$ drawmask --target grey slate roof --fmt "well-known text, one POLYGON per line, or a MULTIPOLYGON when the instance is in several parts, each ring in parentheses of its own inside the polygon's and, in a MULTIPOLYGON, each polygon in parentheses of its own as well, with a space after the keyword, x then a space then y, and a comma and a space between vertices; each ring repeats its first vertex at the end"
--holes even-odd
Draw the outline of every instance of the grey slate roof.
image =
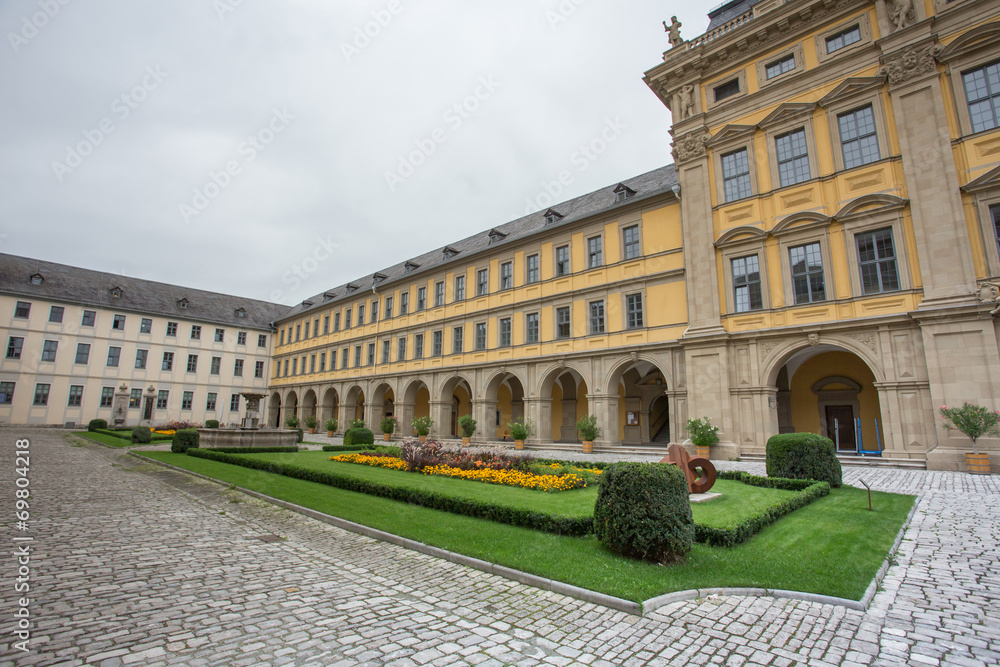
POLYGON ((29 299, 36 298, 121 311, 143 313, 192 321, 228 325, 247 329, 270 330, 270 324, 288 310, 289 306, 162 283, 7 254, 0 253, 0 292, 29 299), (30 277, 38 272, 44 280, 41 285, 31 284, 30 277), (116 298, 111 295, 114 288, 121 289, 121 296, 116 298), (243 308, 247 317, 237 317, 236 310, 243 308), (187 308, 181 308, 177 303, 182 299, 187 299, 187 308))
POLYGON ((305 300, 311 304, 300 303, 283 314, 280 319, 296 316, 341 302, 351 301, 371 291, 374 275, 384 275, 379 284, 388 284, 407 275, 405 264, 420 265, 408 273, 412 277, 430 270, 435 270, 446 264, 459 263, 465 258, 491 246, 489 233, 495 230, 507 236, 491 245, 498 248, 523 239, 535 233, 560 228, 596 214, 622 207, 668 192, 678 183, 674 165, 669 164, 621 182, 637 193, 623 202, 617 202, 614 190, 617 183, 548 208, 564 216, 553 224, 545 225, 544 210, 539 211, 428 252, 327 290, 305 300), (446 259, 444 248, 459 251, 456 255, 446 259), (347 285, 355 285, 357 290, 347 293, 347 285))
POLYGON ((718 27, 750 10, 755 5, 763 0, 732 0, 734 1, 725 3, 711 10, 708 14, 710 22, 705 32, 710 32, 718 27))

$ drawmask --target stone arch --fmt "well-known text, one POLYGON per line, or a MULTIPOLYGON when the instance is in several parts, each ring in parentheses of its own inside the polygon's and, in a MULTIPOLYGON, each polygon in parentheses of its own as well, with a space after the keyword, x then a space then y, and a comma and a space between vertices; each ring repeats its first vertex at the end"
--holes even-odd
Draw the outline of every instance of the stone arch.
MULTIPOLYGON (((762 384, 770 386, 776 385, 778 374, 792 356, 809 347, 829 346, 841 348, 858 356, 865 362, 875 375, 878 382, 884 382, 886 376, 879 359, 871 348, 860 340, 846 336, 825 334, 813 341, 807 339, 783 341, 763 360, 761 376, 762 384)), ((875 333, 872 332, 870 341, 873 346, 875 333)))
POLYGON ((575 372, 589 388, 593 384, 588 369, 574 362, 562 362, 549 366, 539 374, 539 380, 536 387, 536 395, 542 397, 546 397, 551 394, 555 380, 568 370, 575 372))
MULTIPOLYGON (((490 375, 484 384, 484 403, 486 407, 486 419, 489 423, 484 425, 483 429, 485 434, 495 434, 496 439, 509 439, 508 424, 512 421, 525 418, 524 404, 525 390, 525 382, 517 373, 501 368, 490 375)), ((535 424, 536 433, 539 424, 535 424)))
POLYGON ((440 432, 455 437, 462 437, 458 425, 458 417, 472 414, 472 402, 474 396, 471 383, 461 374, 455 373, 446 377, 441 384, 437 399, 445 406, 441 417, 448 422, 441 425, 440 432))
POLYGON ((317 396, 315 391, 311 387, 304 392, 302 403, 303 418, 312 416, 315 417, 317 412, 317 396))
MULTIPOLYGON (((321 413, 321 421, 325 422, 323 425, 324 429, 326 420, 333 418, 339 420, 339 407, 340 397, 335 387, 328 387, 323 393, 321 413)), ((338 422, 338 429, 341 428, 338 422)))
POLYGON ((283 402, 284 407, 283 418, 292 415, 298 416, 299 401, 298 396, 295 390, 289 390, 286 394, 283 402))
POLYGON ((280 394, 274 390, 268 402, 268 425, 272 428, 278 428, 281 424, 281 411, 282 403, 280 394))
POLYGON ((373 411, 372 418, 374 423, 373 427, 378 426, 382 418, 387 416, 398 417, 396 414, 396 398, 394 389, 390 383, 386 382, 382 382, 372 391, 372 398, 371 402, 373 411))
POLYGON ((667 361, 651 355, 636 354, 614 363, 609 370, 604 388, 605 393, 617 404, 608 416, 609 425, 614 420, 615 431, 607 436, 629 445, 649 444, 655 442, 666 446, 682 432, 679 424, 683 416, 676 406, 676 392, 672 391, 672 382, 667 361), (665 397, 667 401, 658 400, 665 397))
POLYGON ((345 394, 343 418, 345 422, 341 427, 345 429, 349 427, 348 422, 355 419, 365 419, 365 414, 366 398, 364 390, 360 385, 355 384, 351 386, 345 394))
POLYGON ((580 438, 575 423, 590 412, 588 399, 589 389, 586 379, 578 370, 567 365, 558 369, 540 384, 544 387, 548 387, 548 393, 540 396, 550 400, 549 425, 539 424, 539 435, 550 437, 554 442, 580 443, 580 438))

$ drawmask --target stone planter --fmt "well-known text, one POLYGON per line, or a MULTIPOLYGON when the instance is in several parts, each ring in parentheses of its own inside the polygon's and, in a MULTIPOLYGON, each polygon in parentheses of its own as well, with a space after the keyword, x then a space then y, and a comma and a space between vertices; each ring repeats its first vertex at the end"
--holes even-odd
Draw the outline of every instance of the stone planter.
POLYGON ((975 454, 966 452, 965 459, 969 474, 990 474, 990 455, 986 453, 975 454))
POLYGON ((593 441, 582 441, 582 453, 593 453, 593 441))

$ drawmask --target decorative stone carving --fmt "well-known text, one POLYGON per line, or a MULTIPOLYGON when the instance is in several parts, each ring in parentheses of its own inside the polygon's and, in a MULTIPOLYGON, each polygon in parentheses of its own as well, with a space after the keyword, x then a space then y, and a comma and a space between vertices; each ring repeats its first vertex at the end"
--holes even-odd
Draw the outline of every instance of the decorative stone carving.
POLYGON ((682 120, 689 118, 695 114, 695 105, 694 86, 690 84, 686 84, 680 90, 680 115, 682 120))
POLYGON ((935 44, 921 47, 910 48, 884 58, 883 65, 877 72, 877 76, 886 76, 891 86, 897 86, 910 80, 936 71, 936 62, 935 58, 943 49, 942 45, 935 44))
POLYGON ((766 358, 776 346, 778 344, 773 341, 766 341, 761 343, 760 343, 759 347, 761 356, 762 359, 766 358))
POLYGON ((894 32, 913 24, 916 20, 916 18, 913 0, 886 0, 886 9, 894 32))
POLYGON ((633 363, 637 362, 638 358, 638 352, 634 350, 630 352, 630 358, 633 363))
POLYGON ((1000 283, 986 282, 980 284, 980 288, 978 294, 980 301, 997 306, 988 313, 992 316, 996 316, 1000 315, 1000 283))
POLYGON ((672 151, 675 163, 679 163, 706 156, 706 146, 710 139, 710 135, 703 130, 695 130, 675 140, 672 151))
POLYGON ((873 353, 877 353, 878 349, 877 348, 876 335, 872 332, 863 332, 859 333, 853 333, 847 334, 848 337, 856 341, 870 349, 873 353))
POLYGON ((807 334, 807 339, 810 346, 815 346, 819 344, 819 335, 815 333, 807 334))
POLYGON ((663 25, 665 30, 668 34, 671 47, 675 47, 683 43, 684 40, 681 38, 679 30, 682 25, 678 20, 676 16, 671 16, 671 24, 668 26, 664 20, 663 25))

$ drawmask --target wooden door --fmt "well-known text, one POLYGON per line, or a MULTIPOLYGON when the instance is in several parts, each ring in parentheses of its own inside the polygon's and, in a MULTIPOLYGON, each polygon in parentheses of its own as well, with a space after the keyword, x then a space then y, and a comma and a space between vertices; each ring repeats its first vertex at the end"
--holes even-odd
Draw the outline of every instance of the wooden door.
POLYGON ((827 436, 837 444, 839 438, 838 451, 857 451, 857 446, 855 430, 853 406, 847 405, 829 405, 825 407, 826 413, 827 436))

